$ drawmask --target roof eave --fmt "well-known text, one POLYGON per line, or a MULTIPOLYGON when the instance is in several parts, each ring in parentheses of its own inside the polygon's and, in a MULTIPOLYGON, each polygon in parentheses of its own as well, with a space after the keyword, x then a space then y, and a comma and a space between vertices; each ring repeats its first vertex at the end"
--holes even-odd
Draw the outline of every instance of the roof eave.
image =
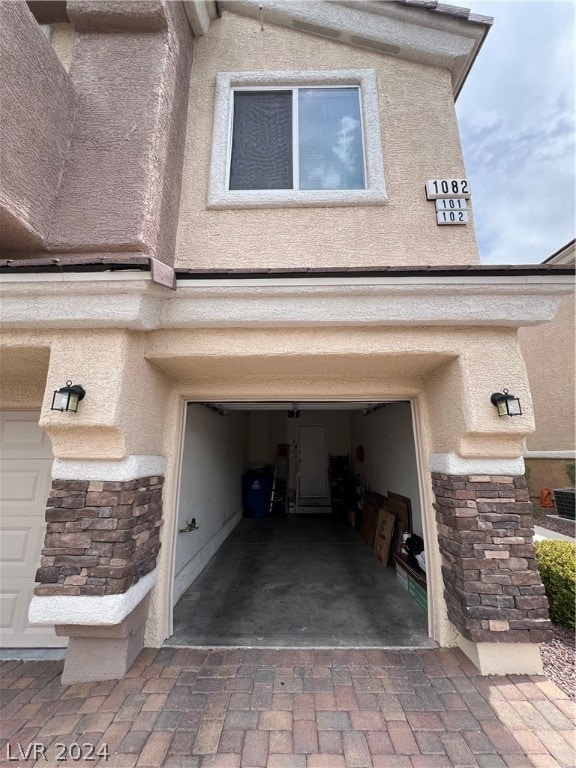
POLYGON ((446 69, 451 73, 454 97, 458 95, 481 48, 492 23, 492 18, 471 13, 468 9, 441 4, 433 0, 397 0, 393 2, 376 2, 372 0, 309 0, 305 3, 294 0, 267 0, 261 12, 260 0, 224 0, 221 4, 225 10, 260 21, 262 12, 264 24, 272 24, 403 59, 446 69))

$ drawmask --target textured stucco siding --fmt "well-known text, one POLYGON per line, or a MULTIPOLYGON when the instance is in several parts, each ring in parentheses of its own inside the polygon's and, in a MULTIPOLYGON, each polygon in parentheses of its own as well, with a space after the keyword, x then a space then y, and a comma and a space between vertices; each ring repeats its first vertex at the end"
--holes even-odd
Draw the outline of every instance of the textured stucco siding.
POLYGON ((167 384, 165 376, 144 359, 146 341, 144 334, 110 330, 90 332, 4 332, 0 338, 0 361, 3 381, 0 390, 0 408, 42 407, 40 424, 50 436, 55 457, 64 459, 119 460, 132 454, 162 454, 167 384), (63 414, 50 410, 53 392, 64 385, 68 379, 85 387, 86 396, 76 413, 63 414), (24 401, 25 392, 29 394, 30 400, 24 401))
MULTIPOLYGON (((191 51, 191 32, 183 6, 177 3, 159 4, 125 4, 120 27, 111 3, 78 3, 68 7, 75 33, 71 54, 70 75, 80 99, 60 192, 55 208, 48 246, 51 251, 75 252, 142 251, 165 263, 172 263, 176 231, 191 51)), ((70 31, 56 30, 53 46, 64 61, 68 63, 70 55, 70 31)))
POLYGON ((258 22, 226 12, 212 24, 206 36, 196 40, 192 72, 176 260, 176 267, 227 268, 441 264, 470 264, 479 262, 473 223, 463 227, 437 227, 433 203, 425 200, 424 183, 429 178, 456 178, 465 177, 449 71, 405 61, 268 24, 262 33, 258 22), (210 210, 206 209, 212 133, 216 73, 231 71, 288 71, 366 69, 377 71, 385 179, 389 202, 384 206, 363 207, 262 209, 258 210, 210 210))
POLYGON ((1 228, 0 249, 13 250, 34 250, 42 246, 48 236, 51 219, 60 185, 75 109, 75 93, 65 71, 33 16, 24 2, 9 2, 0 4, 0 20, 2 75, 0 79, 0 102, 2 106, 2 137, 0 145, 0 224, 1 228))
POLYGON ((531 451, 552 451, 575 450, 575 398, 574 394, 575 372, 575 302, 573 294, 563 298, 556 317, 546 325, 519 329, 520 346, 526 365, 532 394, 536 424, 536 432, 527 439, 527 448, 531 451))

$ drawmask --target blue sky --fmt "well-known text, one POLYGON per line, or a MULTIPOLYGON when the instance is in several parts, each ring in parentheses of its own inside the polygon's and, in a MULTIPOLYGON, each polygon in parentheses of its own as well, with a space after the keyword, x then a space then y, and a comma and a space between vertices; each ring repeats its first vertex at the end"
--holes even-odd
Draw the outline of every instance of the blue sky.
POLYGON ((471 183, 473 210, 481 257, 484 263, 533 263, 542 261, 575 236, 574 180, 575 167, 574 130, 576 3, 571 0, 499 0, 495 2, 456 2, 452 4, 467 5, 473 12, 495 17, 494 23, 456 104, 468 177, 471 183))

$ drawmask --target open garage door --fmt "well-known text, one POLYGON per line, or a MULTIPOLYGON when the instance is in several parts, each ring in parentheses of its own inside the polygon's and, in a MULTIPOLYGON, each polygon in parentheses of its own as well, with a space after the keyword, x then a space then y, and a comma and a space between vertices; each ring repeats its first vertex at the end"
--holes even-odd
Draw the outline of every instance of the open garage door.
POLYGON ((424 536, 411 406, 407 401, 343 403, 188 403, 182 458, 178 524, 174 567, 174 633, 167 643, 176 645, 302 647, 429 647, 425 570, 418 568, 411 573, 415 588, 408 590, 407 570, 399 567, 394 551, 404 532, 424 536), (380 531, 385 546, 378 548, 380 531))
POLYGON ((52 450, 49 438, 38 425, 39 411, 1 411, 0 416, 0 564, 1 571, 0 590, 0 639, 3 648, 26 648, 61 647, 67 645, 67 638, 57 636, 52 628, 30 626, 28 622, 28 608, 33 595, 36 571, 39 566, 45 531, 45 508, 51 485, 52 450))

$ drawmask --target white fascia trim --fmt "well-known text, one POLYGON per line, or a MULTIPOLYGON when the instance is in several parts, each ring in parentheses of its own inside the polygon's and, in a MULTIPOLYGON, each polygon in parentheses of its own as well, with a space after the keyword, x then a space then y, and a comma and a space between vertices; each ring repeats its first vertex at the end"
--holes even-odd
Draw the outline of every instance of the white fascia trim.
POLYGON ((556 451, 539 451, 525 450, 523 455, 525 459, 548 459, 571 460, 576 460, 576 451, 572 450, 556 451))
POLYGON ((184 6, 192 31, 195 36, 201 36, 206 34, 209 28, 212 19, 216 17, 216 12, 215 3, 211 0, 184 0, 184 6))
MULTIPOLYGON (((192 274, 186 278, 180 277, 177 281, 177 288, 193 287, 238 288, 260 287, 277 288, 307 288, 319 286, 328 286, 344 290, 357 286, 377 286, 383 288, 403 287, 421 291, 426 287, 435 292, 442 290, 449 292, 465 288, 467 293, 478 293, 486 290, 504 292, 526 291, 528 287, 532 293, 558 293, 567 295, 574 292, 576 286, 574 276, 549 273, 536 275, 471 275, 463 273, 437 276, 433 273, 415 276, 364 275, 356 276, 344 274, 340 276, 303 276, 299 277, 279 276, 272 273, 256 277, 196 277, 192 274)), ((361 272, 363 268, 358 266, 357 271, 361 272)), ((294 267, 295 272, 299 271, 298 267, 294 267)))
POLYGON ((515 327, 546 322, 554 317, 560 302, 560 296, 535 294, 530 291, 491 292, 485 290, 476 294, 465 289, 446 291, 424 287, 351 285, 339 287, 315 285, 294 288, 289 286, 265 287, 248 286, 243 288, 196 286, 180 286, 174 296, 165 302, 160 323, 165 328, 249 327, 349 326, 384 325, 392 327, 413 326, 472 326, 515 327))
POLYGON ((502 475, 511 476, 524 474, 524 459, 520 457, 513 459, 483 458, 472 459, 464 458, 454 453, 434 453, 429 455, 428 461, 430 471, 450 475, 502 475))
POLYGON ((140 282, 147 285, 151 285, 151 278, 150 273, 142 270, 133 270, 124 269, 115 271, 75 272, 51 272, 25 273, 11 272, 0 274, 0 285, 4 283, 32 283, 37 282, 60 283, 103 282, 118 283, 123 284, 129 282, 140 282))
POLYGON ((72 625, 105 626, 116 625, 129 615, 151 590, 157 582, 157 570, 155 569, 143 577, 126 592, 122 594, 99 596, 68 595, 34 596, 29 606, 28 619, 32 625, 72 625))
POLYGON ((247 326, 272 327, 278 325, 304 326, 309 324, 346 325, 384 324, 393 326, 436 325, 517 327, 547 322, 554 317, 562 296, 573 292, 573 279, 569 276, 464 276, 279 278, 179 279, 176 293, 134 277, 128 280, 109 275, 92 280, 83 275, 78 280, 68 279, 63 283, 51 275, 11 275, 0 287, 2 306, 2 325, 4 329, 78 329, 115 328, 147 331, 155 329, 247 326))
POLYGON ((2 325, 4 329, 71 328, 115 328, 137 330, 149 330, 158 326, 162 303, 169 289, 152 284, 150 279, 142 279, 142 273, 130 273, 123 277, 124 273, 68 273, 64 275, 48 274, 36 274, 32 275, 14 274, 4 275, 0 282, 0 300, 2 304, 2 325))
POLYGON ((114 461, 88 460, 84 461, 59 459, 55 457, 52 468, 52 478, 57 480, 100 481, 123 482, 151 476, 164 476, 167 465, 166 457, 158 455, 132 455, 123 460, 114 461))
POLYGON ((372 69, 351 70, 283 71, 265 72, 255 71, 219 73, 216 78, 213 135, 207 204, 209 208, 253 208, 368 205, 380 205, 388 202, 384 178, 384 166, 379 114, 379 102, 376 71, 372 69), (230 92, 232 87, 253 86, 354 85, 360 86, 363 125, 367 188, 363 190, 330 190, 308 191, 297 190, 235 191, 227 190, 227 161, 230 138, 231 112, 230 92))

